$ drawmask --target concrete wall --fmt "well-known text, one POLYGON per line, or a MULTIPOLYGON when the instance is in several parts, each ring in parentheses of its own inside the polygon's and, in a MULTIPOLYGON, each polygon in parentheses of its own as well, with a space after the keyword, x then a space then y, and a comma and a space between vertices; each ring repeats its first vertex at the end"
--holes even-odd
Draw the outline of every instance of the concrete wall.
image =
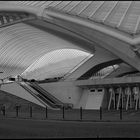
MULTIPOLYGON (((84 96, 87 94, 84 94, 84 90, 83 89, 78 87, 73 84, 75 83, 69 82, 54 82, 52 83, 40 84, 41 88, 42 87, 53 95, 60 100, 65 103, 72 103, 74 106, 74 108, 78 108, 82 105, 83 108, 85 103, 85 99, 84 96), (81 101, 81 99, 84 100, 82 103, 81 101), (80 105, 81 102, 82 104, 80 105)), ((9 83, 11 84, 6 84, 1 86, 1 90, 5 91, 13 95, 20 97, 29 101, 37 104, 42 106, 42 104, 29 93, 19 85, 16 83, 9 83)))
POLYGON ((85 109, 88 98, 88 89, 83 89, 83 93, 82 91, 81 96, 78 106, 80 108, 81 106, 84 110, 85 109))
MULTIPOLYGON (((97 97, 91 94, 89 89, 81 88, 75 85, 75 82, 52 82, 54 83, 50 83, 40 84, 40 86, 49 92, 54 96, 60 100, 65 103, 72 103, 74 106, 74 108, 78 108, 82 107, 84 109, 97 109, 97 105, 99 109, 99 106, 102 104, 105 109, 107 105, 106 94, 103 98, 103 102, 100 103, 100 99, 97 97), (96 99, 95 98, 99 99, 97 102, 96 99), (96 101, 96 103, 94 102, 96 101)), ((1 90, 5 91, 13 95, 15 95, 29 101, 39 105, 43 106, 42 104, 29 93, 19 85, 16 83, 12 83, 10 84, 6 84, 1 86, 1 90)))
POLYGON ((42 104, 34 97, 19 85, 16 83, 9 83, 11 84, 6 84, 1 86, 1 90, 5 91, 11 94, 19 97, 34 103, 44 107, 44 105, 42 104))
POLYGON ((64 82, 57 82, 41 84, 39 85, 46 90, 54 96, 60 100, 65 103, 72 103, 74 106, 74 108, 78 108, 82 107, 84 109, 99 109, 101 105, 104 108, 108 107, 107 106, 106 92, 103 90, 102 94, 101 92, 97 92, 97 90, 96 89, 96 94, 91 93, 89 89, 87 88, 81 88, 75 85, 73 81, 73 83, 71 82, 66 81, 64 82))
POLYGON ((60 100, 65 103, 72 103, 76 109, 77 108, 79 107, 79 102, 80 102, 83 91, 81 88, 75 86, 74 83, 70 82, 52 82, 54 83, 50 83, 40 84, 40 86, 46 90, 60 100))
MULTIPOLYGON (((82 108, 87 109, 100 109, 100 105, 101 106, 104 108, 108 107, 107 106, 106 96, 106 92, 104 92, 105 90, 103 89, 102 91, 98 91, 98 89, 92 88, 94 89, 85 88, 80 101, 79 106, 82 106, 82 108), (95 90, 96 91, 91 91, 91 90, 95 90)), ((100 87, 99 89, 101 89, 100 87)))

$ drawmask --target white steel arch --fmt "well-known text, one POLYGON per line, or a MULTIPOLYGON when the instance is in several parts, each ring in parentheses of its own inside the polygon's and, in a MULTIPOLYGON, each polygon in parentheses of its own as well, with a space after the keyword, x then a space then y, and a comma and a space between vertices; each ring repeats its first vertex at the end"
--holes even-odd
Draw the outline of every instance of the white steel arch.
MULTIPOLYGON (((94 41, 101 46, 102 46, 103 42, 99 42, 99 38, 100 36, 103 40, 103 36, 105 37, 106 35, 107 41, 110 37, 112 43, 113 40, 119 44, 125 46, 122 51, 122 52, 119 51, 120 47, 119 45, 117 50, 117 48, 110 47, 110 42, 106 43, 104 48, 127 63, 128 63, 139 70, 139 67, 137 66, 139 58, 138 57, 132 49, 131 51, 131 45, 135 45, 139 43, 139 39, 138 35, 140 30, 140 7, 139 9, 140 2, 132 1, 117 1, 113 2, 105 1, 104 2, 92 1, 88 2, 84 1, 75 1, 77 2, 71 1, 66 2, 62 1, 49 1, 43 2, 39 1, 35 2, 31 1, 19 2, 20 1, 14 2, 10 2, 10 1, 6 3, 2 2, 3 7, 0 6, 0 9, 6 9, 4 10, 8 10, 7 3, 11 3, 10 10, 13 10, 13 7, 16 6, 15 10, 23 10, 23 9, 28 12, 34 13, 47 21, 51 21, 57 24, 63 23, 62 27, 65 27, 65 23, 62 21, 66 20, 69 25, 71 22, 76 25, 74 26, 73 26, 71 30, 77 32, 84 34, 82 35, 92 40, 92 39, 97 41, 94 41), (89 28, 95 32, 95 36, 92 34, 88 33, 84 31, 82 32, 79 28, 75 27, 79 24, 81 28, 82 27, 85 26, 84 28, 89 30, 89 28), (125 52, 129 53, 125 55, 122 54, 125 52), (50 19, 47 19, 49 15, 50 19), (58 20, 59 18, 59 22, 57 22, 58 20), (103 35, 100 34, 103 33, 103 35)), ((12 61, 15 59, 9 59, 9 60, 5 58, 2 58, 2 64, 5 65, 15 66, 12 61)), ((17 65, 21 64, 22 60, 21 58, 21 60, 17 62, 15 61, 17 65)), ((12 52, 19 52, 18 49, 15 51, 13 50, 12 52)), ((35 58, 31 57, 31 60, 35 58)), ((3 55, 5 54, 8 55, 4 52, 3 55)), ((32 45, 32 43, 30 44, 28 45, 32 45)), ((24 64, 22 65, 26 65, 26 63, 24 64)), ((32 40, 31 37, 30 40, 32 40)))
POLYGON ((20 74, 25 70, 33 63, 47 53, 48 53, 54 50, 67 48, 71 48, 75 49, 82 50, 79 46, 75 45, 70 42, 64 40, 52 34, 48 33, 36 28, 29 25, 27 25, 23 23, 19 23, 14 25, 3 28, 0 31, 0 38, 1 36, 0 43, 0 59, 1 59, 0 63, 1 69, 4 72, 1 77, 3 77, 11 75, 15 75, 20 74))
POLYGON ((36 61, 31 65, 22 73, 22 77, 24 77, 28 79, 39 79, 44 80, 45 78, 62 77, 66 74, 76 66, 83 61, 88 57, 88 59, 94 55, 78 50, 74 49, 58 49, 60 50, 55 50, 50 52, 46 54, 36 61))

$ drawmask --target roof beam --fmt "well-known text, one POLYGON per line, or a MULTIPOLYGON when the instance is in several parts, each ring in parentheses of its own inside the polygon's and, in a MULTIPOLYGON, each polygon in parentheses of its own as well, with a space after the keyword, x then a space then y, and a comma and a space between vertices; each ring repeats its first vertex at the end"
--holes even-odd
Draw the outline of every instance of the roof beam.
POLYGON ((121 24, 124 18, 128 11, 128 10, 130 7, 132 3, 132 1, 130 1, 129 5, 121 18, 120 22, 118 23, 116 27, 117 27, 118 29, 121 24))
POLYGON ((63 1, 63 2, 56 6, 54 7, 57 9, 61 9, 61 10, 67 6, 71 1, 63 1))
POLYGON ((96 12, 104 3, 104 1, 101 1, 101 4, 99 5, 98 6, 88 17, 90 19, 96 12))
POLYGON ((91 87, 96 86, 94 87, 98 86, 102 86, 102 87, 114 85, 115 86, 131 84, 137 85, 135 84, 140 84, 140 76, 136 76, 138 77, 128 77, 112 78, 99 79, 89 80, 80 80, 74 81, 74 83, 77 87, 78 86, 82 87, 93 86, 91 87))
POLYGON ((108 13, 102 20, 103 23, 106 19, 111 13, 116 6, 117 6, 118 2, 117 0, 114 5, 113 7, 112 5, 112 7, 108 13))
POLYGON ((134 33, 136 33, 139 25, 140 23, 140 14, 139 16, 134 30, 134 33))
POLYGON ((92 2, 93 1, 89 2, 90 3, 86 5, 77 15, 81 14, 87 7, 89 7, 92 2))
MULTIPOLYGON (((66 11, 69 12, 73 10, 71 9, 74 9, 80 2, 81 1, 76 1, 78 2, 74 5, 68 10, 66 11)), ((74 2, 73 0, 72 2, 74 2)))

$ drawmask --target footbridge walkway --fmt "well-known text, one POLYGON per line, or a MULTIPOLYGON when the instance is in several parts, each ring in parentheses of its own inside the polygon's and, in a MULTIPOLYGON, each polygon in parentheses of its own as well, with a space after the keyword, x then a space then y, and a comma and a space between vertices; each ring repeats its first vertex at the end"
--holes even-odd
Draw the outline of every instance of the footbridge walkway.
POLYGON ((112 86, 116 86, 129 85, 133 85, 140 84, 140 76, 136 76, 138 77, 125 77, 113 78, 99 79, 89 80, 91 79, 85 80, 80 80, 74 81, 76 86, 85 87, 85 86, 88 87, 86 86, 99 87, 104 87, 108 86, 106 87, 112 86))

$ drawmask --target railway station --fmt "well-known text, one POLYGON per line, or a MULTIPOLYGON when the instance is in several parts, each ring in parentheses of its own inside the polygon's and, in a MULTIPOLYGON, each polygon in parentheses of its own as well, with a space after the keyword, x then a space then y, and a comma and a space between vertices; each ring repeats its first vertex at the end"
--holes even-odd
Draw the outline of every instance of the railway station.
POLYGON ((70 109, 78 109, 81 107, 84 109, 99 110, 101 107, 108 110, 119 110, 119 106, 126 110, 138 110, 140 107, 140 64, 140 2, 138 1, 0 1, 0 84, 0 91, 5 92, 24 99, 43 107, 47 107, 54 110, 60 109, 63 107, 70 109))

